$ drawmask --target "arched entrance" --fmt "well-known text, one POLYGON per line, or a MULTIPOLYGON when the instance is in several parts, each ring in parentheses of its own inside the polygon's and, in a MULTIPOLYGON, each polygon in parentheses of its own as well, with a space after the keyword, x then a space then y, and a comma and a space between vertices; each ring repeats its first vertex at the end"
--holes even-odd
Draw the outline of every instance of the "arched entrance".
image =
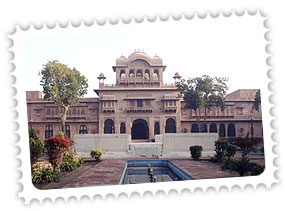
POLYGON ((166 122, 165 133, 176 133, 176 123, 174 119, 170 118, 168 118, 166 122))
POLYGON ((114 122, 112 119, 107 119, 106 121, 105 119, 104 128, 104 134, 111 134, 115 133, 114 122))
POLYGON ((142 119, 138 119, 134 121, 132 127, 131 131, 132 139, 149 139, 149 129, 146 121, 142 119))

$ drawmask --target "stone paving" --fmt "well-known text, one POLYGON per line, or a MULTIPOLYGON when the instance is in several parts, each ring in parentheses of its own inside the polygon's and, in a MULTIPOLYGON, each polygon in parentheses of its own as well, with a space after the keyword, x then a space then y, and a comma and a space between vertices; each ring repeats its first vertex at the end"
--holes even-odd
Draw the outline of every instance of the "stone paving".
MULTIPOLYGON (((122 174, 127 160, 123 159, 110 159, 108 160, 104 160, 95 166, 82 174, 68 184, 63 187, 64 188, 87 187, 91 186, 104 185, 115 185, 119 183, 122 174)), ((190 159, 169 159, 170 161, 191 176, 195 179, 217 178, 239 176, 235 173, 229 173, 221 170, 219 165, 211 163, 207 161, 194 161, 190 159)))
POLYGON ((125 166, 126 160, 114 159, 107 159, 109 160, 104 160, 98 164, 93 168, 90 169, 75 179, 65 186, 63 188, 85 187, 101 185, 114 185, 118 184, 122 174, 125 166))
MULTIPOLYGON (((101 185, 117 185, 119 182, 125 166, 127 160, 143 160, 141 159, 106 159, 98 163, 92 162, 87 162, 81 167, 77 170, 71 172, 62 176, 59 183, 51 183, 39 189, 69 188, 84 187, 96 186, 101 185)), ((199 161, 195 161, 189 158, 187 159, 167 159, 186 173, 195 179, 204 179, 232 177, 240 176, 236 172, 232 172, 222 171, 220 164, 212 163, 205 159, 199 161)), ((260 164, 264 163, 264 159, 257 159, 260 164)), ((150 160, 156 160, 155 158, 150 160)))

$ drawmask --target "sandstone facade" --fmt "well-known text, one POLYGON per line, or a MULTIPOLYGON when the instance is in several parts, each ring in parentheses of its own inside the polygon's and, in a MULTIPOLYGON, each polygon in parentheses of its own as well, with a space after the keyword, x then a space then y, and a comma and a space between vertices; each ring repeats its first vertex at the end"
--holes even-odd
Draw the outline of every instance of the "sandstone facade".
MULTIPOLYGON (((197 125, 195 114, 191 109, 185 108, 185 104, 182 99, 178 96, 179 92, 175 83, 171 84, 163 84, 163 73, 166 68, 160 57, 156 56, 152 58, 142 51, 136 51, 127 58, 122 56, 116 60, 116 65, 112 67, 116 77, 116 84, 105 84, 106 77, 102 73, 98 76, 99 82, 99 89, 94 90, 99 97, 89 98, 82 98, 79 104, 74 106, 69 110, 66 124, 68 135, 72 140, 75 134, 130 134, 133 142, 139 141, 150 141, 154 139, 156 134, 173 133, 195 133, 197 125)), ((222 137, 235 137, 239 136, 244 137, 253 130, 254 137, 262 137, 262 118, 261 111, 257 112, 252 107, 257 89, 240 89, 226 96, 226 108, 223 112, 218 108, 214 108, 207 114, 208 118, 206 123, 207 127, 206 133, 217 133, 222 137)), ((44 100, 41 91, 27 91, 27 98, 28 120, 29 128, 35 128, 41 139, 44 139, 56 134, 60 129, 61 125, 58 116, 60 109, 51 101, 44 100)), ((174 80, 179 79, 179 74, 175 73, 174 80)))

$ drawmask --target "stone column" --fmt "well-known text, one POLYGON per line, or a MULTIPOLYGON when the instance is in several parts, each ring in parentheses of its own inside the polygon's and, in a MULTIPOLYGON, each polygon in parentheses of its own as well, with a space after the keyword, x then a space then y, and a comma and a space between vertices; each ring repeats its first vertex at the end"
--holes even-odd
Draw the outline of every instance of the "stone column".
POLYGON ((149 140, 154 139, 154 119, 155 118, 151 117, 150 116, 148 124, 149 126, 149 140))
POLYGON ((115 119, 114 120, 114 125, 115 129, 114 127, 115 134, 120 134, 120 121, 115 119))
POLYGON ((165 117, 161 117, 160 122, 160 134, 164 134, 165 132, 166 121, 165 117))
POLYGON ((104 120, 102 119, 100 120, 99 121, 99 134, 104 134, 104 120))
POLYGON ((219 138, 220 125, 220 123, 216 123, 217 127, 217 132, 219 138))
POLYGON ((176 133, 179 133, 183 132, 181 127, 181 123, 180 119, 176 118, 175 117, 176 125, 176 133))

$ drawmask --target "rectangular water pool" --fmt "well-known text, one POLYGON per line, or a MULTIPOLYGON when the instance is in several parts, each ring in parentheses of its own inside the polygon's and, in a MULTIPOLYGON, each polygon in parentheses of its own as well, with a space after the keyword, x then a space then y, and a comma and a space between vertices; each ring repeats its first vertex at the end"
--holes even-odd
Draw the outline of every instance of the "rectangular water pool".
POLYGON ((175 181, 188 180, 192 180, 194 179, 179 168, 167 160, 129 160, 126 164, 120 180, 119 184, 130 184, 149 183, 150 181, 149 166, 150 164, 154 177, 155 175, 155 182, 164 182, 175 181))

